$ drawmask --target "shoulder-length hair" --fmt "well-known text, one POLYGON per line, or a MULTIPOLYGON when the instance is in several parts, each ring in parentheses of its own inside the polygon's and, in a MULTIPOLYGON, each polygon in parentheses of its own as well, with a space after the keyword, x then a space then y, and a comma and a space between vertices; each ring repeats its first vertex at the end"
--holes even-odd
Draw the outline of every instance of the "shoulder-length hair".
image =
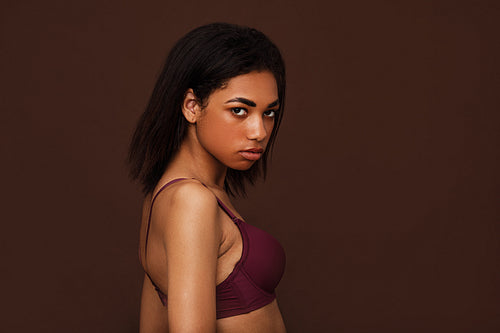
POLYGON ((276 79, 280 107, 276 115, 274 126, 269 139, 268 146, 261 159, 249 169, 244 171, 228 169, 224 183, 225 190, 232 195, 245 193, 245 182, 253 183, 258 176, 266 177, 268 154, 272 149, 282 117, 285 98, 285 66, 279 50, 262 32, 252 28, 225 23, 213 23, 196 28, 188 33, 175 44, 168 56, 157 81, 146 109, 140 118, 130 144, 128 158, 131 179, 140 181, 145 195, 153 191, 172 158, 179 148, 185 136, 188 123, 180 110, 186 91, 191 88, 200 104, 204 105, 211 93, 228 82, 231 78, 254 71, 270 71, 276 79))

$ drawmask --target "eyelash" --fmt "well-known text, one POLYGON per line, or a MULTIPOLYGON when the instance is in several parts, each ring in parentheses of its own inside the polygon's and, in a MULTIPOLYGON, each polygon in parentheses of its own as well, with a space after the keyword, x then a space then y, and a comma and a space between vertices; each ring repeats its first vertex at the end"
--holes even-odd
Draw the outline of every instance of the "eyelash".
POLYGON ((247 113, 249 112, 244 108, 238 107, 233 107, 235 108, 231 108, 232 113, 237 116, 242 116, 244 115, 236 114, 240 112, 240 110, 246 111, 244 112, 247 113))
POLYGON ((266 116, 271 118, 275 118, 278 112, 276 111, 278 110, 268 110, 263 113, 267 115, 266 116), (272 113, 272 115, 269 115, 265 113, 272 113))
MULTIPOLYGON (((235 108, 231 108, 231 112, 236 116, 242 117, 244 115, 236 114, 242 111, 245 111, 245 113, 249 113, 248 112, 245 108, 239 107, 233 107, 235 108)), ((266 115, 266 117, 273 118, 275 118, 278 112, 277 110, 268 110, 264 112, 264 115, 266 115), (272 113, 272 115, 269 115, 269 113, 272 113)))

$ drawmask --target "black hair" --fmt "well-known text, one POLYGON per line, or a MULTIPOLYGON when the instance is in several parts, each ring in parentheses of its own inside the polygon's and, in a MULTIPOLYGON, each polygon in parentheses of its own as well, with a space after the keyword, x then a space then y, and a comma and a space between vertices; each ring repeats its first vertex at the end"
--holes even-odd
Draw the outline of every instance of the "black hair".
POLYGON ((192 89, 200 105, 204 105, 211 93, 228 82, 231 78, 254 71, 269 71, 275 76, 278 92, 279 108, 266 150, 261 158, 249 169, 244 171, 228 168, 224 184, 225 189, 230 195, 245 194, 245 180, 252 184, 258 176, 266 177, 268 154, 272 149, 282 117, 285 98, 285 66, 279 50, 262 32, 252 28, 225 23, 213 23, 196 28, 188 33, 175 44, 168 56, 157 81, 146 109, 140 118, 130 144, 128 158, 130 169, 130 177, 134 180, 139 180, 143 187, 143 192, 147 194, 153 191, 173 156, 180 146, 185 136, 188 123, 180 110, 187 90, 192 89))

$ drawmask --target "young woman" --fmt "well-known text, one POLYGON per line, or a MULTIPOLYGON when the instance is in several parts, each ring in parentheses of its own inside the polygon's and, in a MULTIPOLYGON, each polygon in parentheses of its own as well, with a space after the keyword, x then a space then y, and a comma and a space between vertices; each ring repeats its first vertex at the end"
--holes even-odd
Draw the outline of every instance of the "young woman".
POLYGON ((285 69, 279 50, 265 35, 255 29, 223 23, 215 23, 196 28, 180 39, 170 52, 153 92, 146 110, 139 121, 130 146, 129 158, 132 178, 141 181, 145 195, 140 240, 140 259, 145 271, 141 304, 140 333, 161 332, 285 332, 285 326, 275 298, 274 291, 284 271, 285 259, 283 249, 272 236, 246 223, 231 204, 230 196, 244 193, 245 182, 253 183, 256 177, 265 176, 267 158, 277 133, 282 114, 285 95, 285 69))

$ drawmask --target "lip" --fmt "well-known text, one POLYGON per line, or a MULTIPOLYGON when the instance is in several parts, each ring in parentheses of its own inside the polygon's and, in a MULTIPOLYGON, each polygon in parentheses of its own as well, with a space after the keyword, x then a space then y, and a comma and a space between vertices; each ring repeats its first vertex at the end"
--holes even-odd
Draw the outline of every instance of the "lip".
POLYGON ((245 150, 239 152, 242 157, 248 160, 255 161, 261 158, 263 151, 263 149, 261 148, 253 148, 245 150))
POLYGON ((259 153, 261 153, 259 154, 263 153, 263 149, 261 148, 251 148, 249 149, 243 150, 243 152, 259 153))

